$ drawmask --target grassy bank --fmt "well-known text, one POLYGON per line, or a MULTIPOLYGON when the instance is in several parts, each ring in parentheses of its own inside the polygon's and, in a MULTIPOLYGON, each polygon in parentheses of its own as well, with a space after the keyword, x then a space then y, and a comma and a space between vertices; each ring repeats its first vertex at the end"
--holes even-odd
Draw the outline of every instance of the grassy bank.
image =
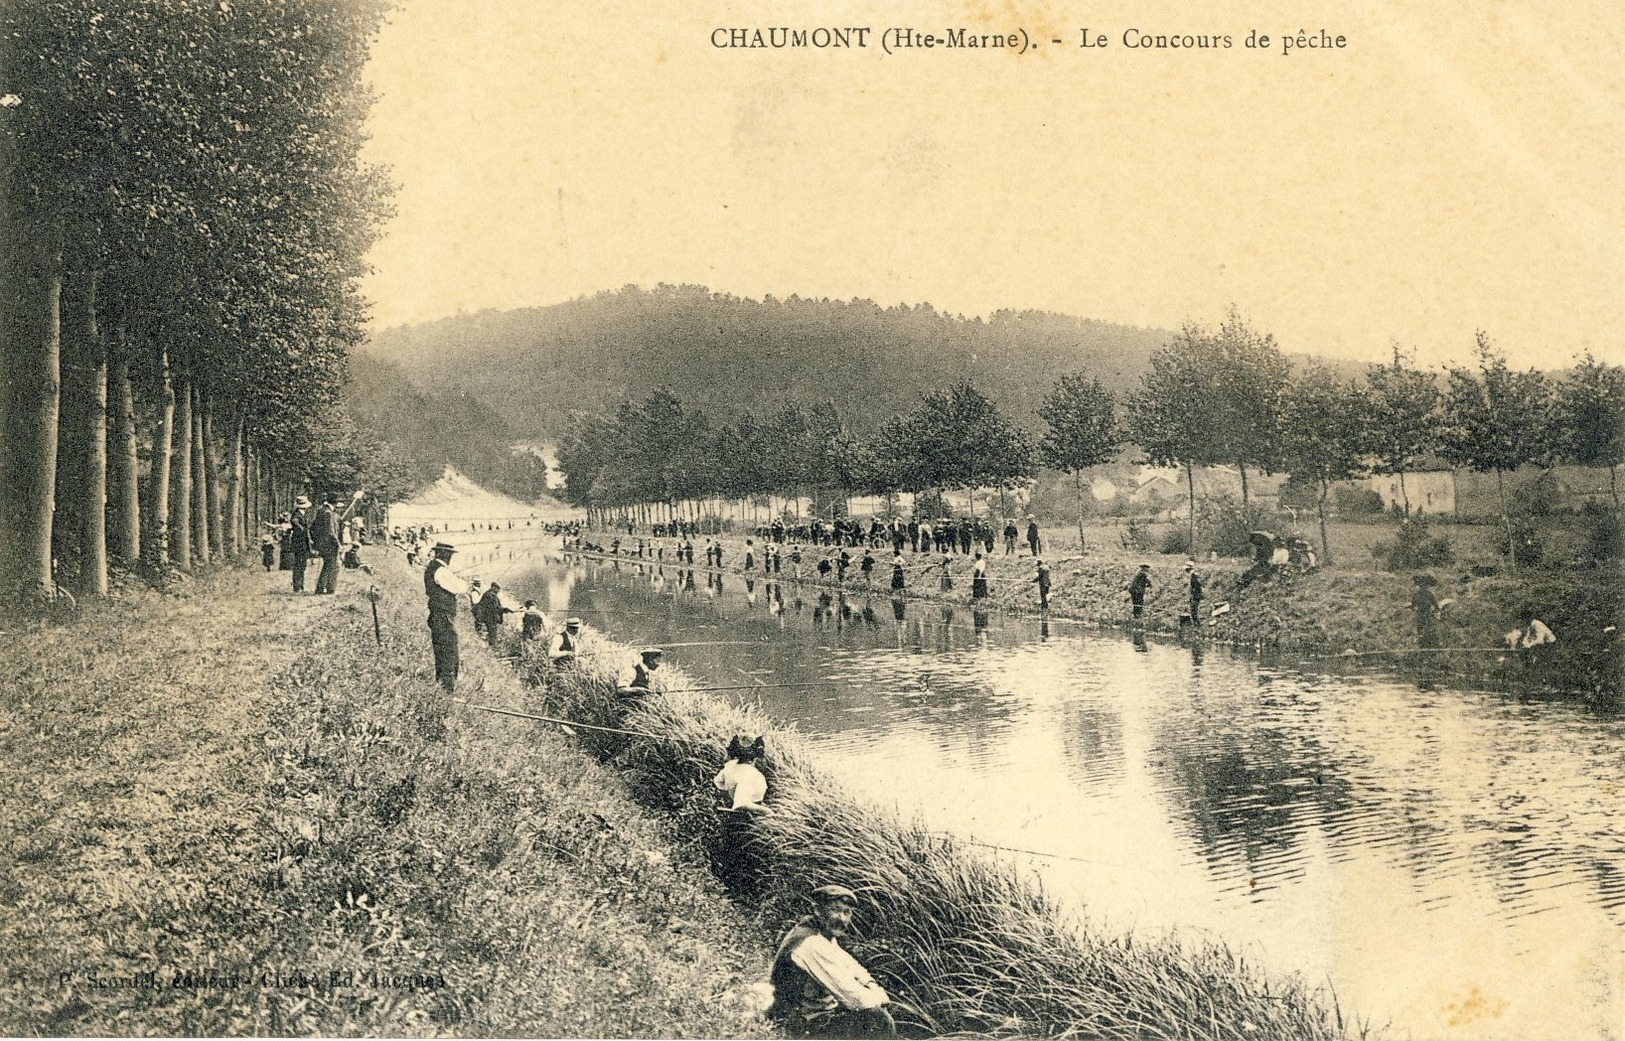
MULTIPOLYGON (((1617 634, 1625 628, 1625 576, 1618 567, 1529 569, 1520 575, 1486 574, 1464 564, 1427 569, 1440 581, 1434 592, 1445 604, 1437 625, 1440 647, 1470 649, 1419 655, 1410 598, 1413 584, 1409 575, 1350 565, 1305 571, 1290 569, 1242 587, 1248 561, 1223 558, 1199 563, 1205 586, 1203 616, 1222 603, 1229 609, 1194 628, 1180 625, 1180 615, 1189 611, 1182 557, 1102 547, 1083 555, 1046 556, 1052 567, 1051 616, 1230 645, 1315 663, 1328 670, 1375 667, 1432 682, 1576 697, 1614 705, 1620 700, 1622 647, 1617 634), (1530 608, 1560 636, 1534 658, 1498 652, 1504 632, 1522 625, 1524 608, 1530 608), (1132 620, 1125 588, 1141 561, 1150 563, 1152 582, 1142 619, 1132 620)), ((1000 548, 987 558, 991 595, 980 606, 991 611, 1037 613, 1036 566, 1026 551, 1006 556, 1000 548)), ((907 597, 971 605, 971 557, 950 556, 951 591, 941 591, 935 557, 906 552, 907 597)), ((891 550, 875 550, 876 564, 867 586, 855 563, 863 551, 855 549, 844 589, 889 592, 891 550)), ((818 581, 817 560, 840 550, 803 546, 802 581, 834 588, 834 580, 818 581)), ((723 536, 725 572, 743 575, 744 536, 723 536)), ((603 546, 616 536, 610 533, 587 536, 603 546)), ((622 534, 622 557, 637 544, 622 534)), ((759 539, 753 575, 762 576, 759 539)), ((790 578, 792 567, 786 558, 780 578, 790 578)))
MULTIPOLYGON (((211 1034, 655 1036, 763 1036, 749 984, 765 978, 768 941, 725 900, 703 864, 686 860, 667 821, 637 808, 616 775, 535 725, 457 710, 431 680, 421 589, 397 556, 380 564, 383 647, 374 645, 370 609, 349 573, 338 597, 292 597, 281 574, 226 570, 171 596, 136 592, 63 625, 13 626, 0 676, 0 1032, 11 1034, 211 1034)), ((522 709, 530 692, 468 636, 471 697, 522 709)))
POLYGON ((587 639, 576 668, 557 674, 532 661, 522 664, 548 714, 636 732, 636 736, 581 730, 583 745, 622 769, 640 800, 674 819, 678 831, 706 851, 718 876, 771 927, 781 928, 805 909, 805 893, 813 886, 837 880, 857 890, 862 904, 851 947, 894 997, 900 1025, 916 1034, 1189 1038, 1340 1037, 1350 1030, 1330 996, 1294 978, 1268 977, 1219 944, 1107 935, 1065 912, 1034 880, 956 841, 857 800, 811 761, 794 732, 776 731, 760 714, 680 689, 692 683, 679 672, 666 674, 667 692, 629 709, 616 702, 613 676, 630 652, 606 641, 587 639), (746 817, 723 811, 711 783, 731 734, 768 734, 771 815, 746 817))

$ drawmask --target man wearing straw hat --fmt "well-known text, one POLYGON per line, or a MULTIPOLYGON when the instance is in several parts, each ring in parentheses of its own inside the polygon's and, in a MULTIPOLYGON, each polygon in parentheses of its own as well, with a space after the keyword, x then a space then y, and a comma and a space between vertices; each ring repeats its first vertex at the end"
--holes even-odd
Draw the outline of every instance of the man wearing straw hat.
POLYGON ((858 901, 853 891, 841 885, 824 885, 810 893, 815 912, 790 928, 779 944, 770 973, 775 999, 767 1015, 782 1024, 791 1037, 866 1038, 896 1038, 896 1026, 886 1006, 890 998, 861 965, 837 941, 850 928, 858 901))
POLYGON ((624 700, 638 700, 654 691, 654 675, 658 671, 664 651, 657 647, 649 647, 639 651, 639 659, 619 674, 617 681, 617 695, 624 700))
POLYGON ((467 583, 451 569, 450 561, 456 547, 444 542, 437 542, 432 549, 432 558, 424 572, 424 583, 429 609, 428 623, 433 651, 436 678, 449 693, 454 690, 460 666, 458 637, 455 622, 459 598, 470 590, 467 583))
POLYGON ((289 528, 285 543, 286 550, 291 562, 291 572, 292 590, 297 593, 305 591, 305 575, 312 548, 309 511, 311 507, 311 500, 302 494, 295 498, 294 508, 289 517, 289 528))
POLYGON ((548 653, 550 664, 562 668, 574 662, 576 654, 576 647, 583 621, 578 617, 572 617, 567 619, 562 629, 551 640, 548 653))

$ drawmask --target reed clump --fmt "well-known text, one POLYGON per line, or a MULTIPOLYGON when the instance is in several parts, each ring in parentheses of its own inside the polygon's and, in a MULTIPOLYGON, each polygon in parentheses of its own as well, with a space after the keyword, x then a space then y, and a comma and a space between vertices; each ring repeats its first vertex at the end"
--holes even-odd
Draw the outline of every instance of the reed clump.
POLYGON ((956 840, 859 800, 812 762, 801 739, 755 710, 679 689, 698 685, 677 670, 661 670, 669 691, 626 705, 615 697, 615 673, 631 652, 589 635, 570 669, 555 671, 534 660, 521 666, 552 714, 629 732, 580 731, 581 744, 623 769, 635 797, 675 817, 678 832, 701 847, 721 880, 769 925, 780 927, 806 911, 805 894, 816 885, 837 881, 857 891, 861 904, 851 948, 891 993, 900 1027, 913 1034, 1128 1038, 1336 1038, 1352 1032, 1333 995, 1294 976, 1272 978, 1218 943, 1108 935, 1073 914, 1047 894, 1037 880, 956 840), (768 736, 769 815, 728 812, 711 782, 732 734, 768 736))

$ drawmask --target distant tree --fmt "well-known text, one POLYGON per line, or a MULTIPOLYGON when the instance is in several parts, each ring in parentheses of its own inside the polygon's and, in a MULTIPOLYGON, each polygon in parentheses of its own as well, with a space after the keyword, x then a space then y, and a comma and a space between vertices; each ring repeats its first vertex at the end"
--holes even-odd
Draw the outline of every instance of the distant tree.
POLYGON ((1268 472, 1274 468, 1277 458, 1281 397, 1287 384, 1290 368, 1271 335, 1254 330, 1233 306, 1211 342, 1213 358, 1209 361, 1218 401, 1213 417, 1215 450, 1221 460, 1237 465, 1241 483, 1243 515, 1248 526, 1252 526, 1247 467, 1251 465, 1268 472))
POLYGON ((1198 326, 1188 323, 1173 340, 1153 354, 1138 391, 1128 398, 1127 430, 1130 440, 1142 447, 1153 465, 1185 467, 1189 501, 1188 536, 1191 547, 1195 545, 1196 494, 1193 468, 1218 462, 1213 416, 1219 406, 1205 348, 1206 333, 1198 326))
POLYGON ((1610 486, 1616 513, 1621 509, 1616 470, 1625 462, 1625 368, 1599 363, 1588 351, 1556 388, 1552 430, 1548 438, 1557 448, 1562 458, 1579 465, 1605 467, 1609 470, 1610 486))
POLYGON ((1476 333, 1476 369, 1451 368, 1444 402, 1440 454, 1453 464, 1496 474, 1498 497, 1511 566, 1518 566, 1505 485, 1505 474, 1542 457, 1547 449, 1542 440, 1549 427, 1550 394, 1544 378, 1538 371, 1512 372, 1483 331, 1476 333))
POLYGON ((1331 373, 1317 364, 1289 383, 1282 398, 1279 451, 1282 464, 1297 480, 1312 482, 1317 489, 1316 502, 1323 556, 1328 564, 1333 559, 1327 534, 1326 503, 1331 483, 1350 479, 1364 472, 1361 436, 1366 399, 1358 388, 1339 385, 1331 373))
POLYGON ((1375 460, 1374 473, 1398 475, 1404 511, 1409 514, 1410 506, 1404 478, 1419 458, 1436 447, 1440 396, 1434 375, 1411 368, 1410 359, 1396 342, 1390 364, 1376 368, 1367 375, 1366 382, 1362 441, 1375 460))
POLYGON ((1080 550, 1085 548, 1083 470, 1111 461, 1121 446, 1122 438, 1115 416, 1115 402, 1112 394, 1095 378, 1076 374, 1063 375, 1038 410, 1049 428, 1038 444, 1039 457, 1046 466, 1072 474, 1077 498, 1080 550))
POLYGON ((1036 453, 1030 437, 969 383, 961 383, 944 392, 926 393, 913 413, 895 419, 882 430, 876 453, 889 467, 902 488, 916 492, 932 488, 974 489, 980 487, 1006 487, 1036 473, 1036 453))

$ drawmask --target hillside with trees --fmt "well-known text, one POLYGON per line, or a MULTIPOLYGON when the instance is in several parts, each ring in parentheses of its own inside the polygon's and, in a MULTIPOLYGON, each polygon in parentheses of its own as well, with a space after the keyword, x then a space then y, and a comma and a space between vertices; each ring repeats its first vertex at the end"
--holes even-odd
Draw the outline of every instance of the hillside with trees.
POLYGON ((834 400, 855 428, 868 433, 913 406, 918 394, 961 383, 971 383, 1021 422, 1033 422, 1048 388, 1062 373, 1086 368, 1115 392, 1134 388, 1150 357, 1170 333, 1034 311, 1000 311, 986 319, 949 315, 928 305, 883 307, 869 300, 745 299, 695 286, 661 286, 649 291, 632 286, 543 308, 483 312, 379 332, 364 350, 400 365, 418 386, 459 386, 490 407, 525 437, 563 436, 577 416, 613 411, 618 401, 666 388, 690 407, 718 417, 772 413, 787 403, 808 408, 834 400))

